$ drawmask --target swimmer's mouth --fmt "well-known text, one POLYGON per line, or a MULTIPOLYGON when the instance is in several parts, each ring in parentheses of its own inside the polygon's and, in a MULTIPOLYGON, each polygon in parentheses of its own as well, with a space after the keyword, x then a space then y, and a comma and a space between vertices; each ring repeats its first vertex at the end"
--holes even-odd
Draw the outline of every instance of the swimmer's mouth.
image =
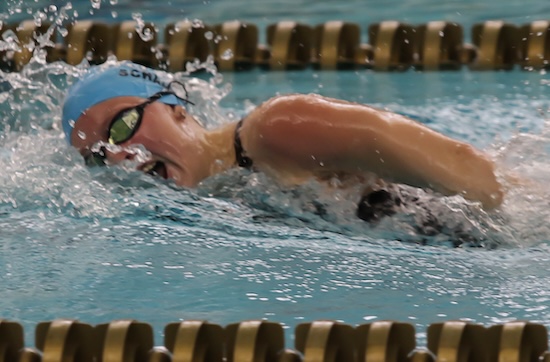
POLYGON ((163 177, 161 178, 167 179, 168 175, 166 166, 163 162, 159 161, 155 161, 147 164, 142 167, 141 171, 152 176, 163 177))

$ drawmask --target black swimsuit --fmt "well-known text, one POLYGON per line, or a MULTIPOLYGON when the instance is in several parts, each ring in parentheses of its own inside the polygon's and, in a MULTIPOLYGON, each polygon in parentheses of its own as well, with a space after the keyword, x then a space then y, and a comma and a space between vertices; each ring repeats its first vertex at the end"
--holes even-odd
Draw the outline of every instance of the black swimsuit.
POLYGON ((234 144, 236 159, 238 166, 245 168, 252 168, 253 164, 252 159, 247 156, 245 151, 242 145, 239 133, 241 127, 244 120, 240 120, 237 124, 235 129, 234 140, 234 144))
MULTIPOLYGON (((420 205, 418 199, 412 195, 408 195, 405 191, 397 187, 396 189, 380 190, 374 191, 362 197, 358 204, 356 215, 361 219, 371 224, 375 224, 385 217, 395 215, 399 210, 401 205, 405 205, 409 203, 420 205)), ((423 206, 426 211, 423 215, 419 224, 415 225, 416 231, 423 236, 433 236, 442 233, 448 234, 449 232, 444 232, 444 226, 430 210, 428 206, 423 206)), ((253 168, 253 160, 247 156, 245 151, 242 145, 239 133, 243 120, 241 120, 236 124, 234 139, 234 147, 238 166, 249 169, 253 168)), ((465 242, 474 242, 479 241, 457 228, 449 233, 454 246, 458 246, 465 242)))

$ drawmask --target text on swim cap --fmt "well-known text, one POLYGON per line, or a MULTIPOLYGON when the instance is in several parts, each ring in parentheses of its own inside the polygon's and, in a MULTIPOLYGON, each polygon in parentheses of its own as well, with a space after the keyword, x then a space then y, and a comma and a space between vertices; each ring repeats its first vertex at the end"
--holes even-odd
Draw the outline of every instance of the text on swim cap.
POLYGON ((119 70, 119 76, 125 77, 127 76, 131 76, 135 78, 141 78, 148 81, 158 84, 166 88, 170 85, 167 83, 163 83, 159 78, 157 74, 149 72, 141 71, 137 69, 125 69, 123 68, 119 70))

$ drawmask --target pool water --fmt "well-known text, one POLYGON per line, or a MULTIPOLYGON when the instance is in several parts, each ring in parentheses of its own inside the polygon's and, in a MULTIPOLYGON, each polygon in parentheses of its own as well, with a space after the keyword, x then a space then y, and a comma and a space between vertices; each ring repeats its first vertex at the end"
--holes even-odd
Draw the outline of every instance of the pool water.
MULTIPOLYGON (((484 240, 478 245, 452 248, 446 235, 427 240, 412 229, 417 209, 373 227, 354 217, 359 187, 328 194, 315 181, 293 190, 283 190, 262 174, 238 170, 209 179, 197 189, 183 189, 132 171, 130 167, 92 169, 85 167, 79 154, 66 145, 59 128, 60 106, 66 86, 80 70, 66 65, 34 62, 21 73, 0 73, 0 186, 0 283, 4 292, 0 304, 1 316, 24 323, 28 343, 32 343, 32 332, 37 322, 59 318, 75 318, 93 325, 121 318, 133 318, 153 324, 159 341, 164 324, 183 319, 204 319, 223 325, 241 320, 263 318, 285 324, 290 340, 294 326, 304 321, 335 319, 354 324, 389 319, 413 323, 421 343, 429 323, 462 318, 486 325, 521 319, 550 325, 550 266, 549 135, 548 128, 550 80, 545 72, 476 72, 470 71, 381 73, 365 70, 336 72, 308 70, 296 72, 251 72, 202 75, 197 79, 187 79, 192 95, 199 100, 195 111, 210 125, 236 119, 275 94, 312 92, 373 105, 409 115, 450 136, 465 140, 490 153, 502 167, 532 181, 511 190, 501 210, 488 214, 458 197, 441 198, 421 193, 449 225, 460 225, 484 240)), ((367 21, 397 18, 418 23, 429 20, 455 20, 467 25, 490 16, 522 23, 539 19, 550 10, 544 1, 535 2, 527 15, 525 2, 512 2, 497 13, 492 2, 445 2, 433 8, 428 0, 415 4, 431 9, 427 15, 397 1, 393 7, 375 3, 367 21)), ((168 8, 156 9, 153 2, 91 2, 74 2, 80 18, 123 20, 138 12, 157 21, 173 21, 168 8)), ((215 22, 239 17, 234 6, 215 1, 178 4, 182 15, 215 22)), ((307 18, 299 18, 312 24, 332 17, 359 22, 350 4, 341 8, 338 2, 301 2, 310 9, 307 18)), ((34 1, 28 4, 9 2, 0 9, 7 22, 41 12, 56 12, 67 3, 34 1)), ((264 10, 247 8, 242 18, 260 24, 305 14, 284 13, 269 1, 264 10)))

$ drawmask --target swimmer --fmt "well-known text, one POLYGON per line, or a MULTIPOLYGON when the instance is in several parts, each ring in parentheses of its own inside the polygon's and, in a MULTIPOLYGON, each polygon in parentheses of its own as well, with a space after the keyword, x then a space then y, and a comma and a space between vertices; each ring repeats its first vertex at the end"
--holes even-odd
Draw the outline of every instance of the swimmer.
MULTIPOLYGON (((313 178, 324 179, 334 176, 376 176, 383 183, 403 184, 434 191, 443 195, 462 195, 465 199, 479 203, 486 211, 496 208, 503 202, 504 188, 497 178, 494 164, 487 155, 468 144, 448 137, 402 115, 360 104, 311 94, 296 94, 277 96, 266 101, 239 121, 225 124, 215 129, 205 129, 189 110, 192 101, 173 88, 182 88, 169 74, 128 62, 93 67, 69 89, 63 106, 62 125, 67 141, 81 153, 88 163, 113 165, 136 157, 127 146, 141 145, 150 152, 150 158, 139 165, 138 170, 172 180, 183 187, 194 187, 207 178, 235 167, 241 167, 268 174, 285 185, 297 185, 313 178)), ((392 197, 374 187, 366 191, 359 206, 367 209, 364 219, 373 211, 369 202, 379 200, 382 214, 391 215, 385 206, 392 197)))

